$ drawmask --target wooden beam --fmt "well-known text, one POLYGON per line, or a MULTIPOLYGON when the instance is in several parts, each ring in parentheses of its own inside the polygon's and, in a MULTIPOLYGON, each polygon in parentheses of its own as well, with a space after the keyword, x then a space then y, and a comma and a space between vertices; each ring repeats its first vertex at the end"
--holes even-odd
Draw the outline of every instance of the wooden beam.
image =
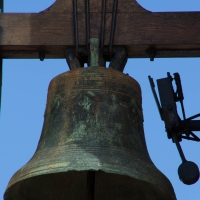
MULTIPOLYGON (((124 46, 127 50, 128 58, 145 58, 150 56, 147 52, 148 48, 156 49, 156 57, 187 57, 200 56, 200 12, 177 12, 153 13, 145 10, 134 0, 118 0, 118 8, 116 22, 116 27, 114 41, 114 46, 124 46)), ((44 11, 37 14, 0 14, 0 55, 4 58, 38 58, 39 51, 46 51, 46 58, 64 58, 64 48, 75 46, 74 37, 74 33, 73 12, 72 1, 61 0, 57 0, 54 4, 44 11)), ((101 28, 101 4, 102 0, 90 0, 90 37, 99 37, 101 28)), ((78 0, 78 20, 79 42, 80 46, 86 46, 85 21, 85 13, 84 0, 78 0)), ((106 12, 105 35, 105 40, 104 45, 108 47, 109 43, 112 15, 112 8, 113 0, 107 0, 106 12)))

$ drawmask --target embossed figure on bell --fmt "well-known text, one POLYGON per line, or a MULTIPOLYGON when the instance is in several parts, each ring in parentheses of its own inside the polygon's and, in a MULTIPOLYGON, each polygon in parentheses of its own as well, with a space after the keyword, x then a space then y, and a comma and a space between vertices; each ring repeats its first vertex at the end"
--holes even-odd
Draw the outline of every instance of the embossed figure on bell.
POLYGON ((176 198, 170 182, 154 165, 149 156, 145 142, 143 127, 143 119, 141 103, 141 92, 139 84, 132 78, 114 69, 97 66, 92 66, 85 68, 78 68, 59 75, 52 80, 49 86, 46 109, 44 117, 44 123, 41 136, 36 152, 27 164, 14 174, 8 185, 4 196, 5 200, 62 200, 66 199, 71 200, 85 200, 87 191, 87 176, 88 172, 92 172, 95 177, 94 182, 94 200, 175 200, 176 198))

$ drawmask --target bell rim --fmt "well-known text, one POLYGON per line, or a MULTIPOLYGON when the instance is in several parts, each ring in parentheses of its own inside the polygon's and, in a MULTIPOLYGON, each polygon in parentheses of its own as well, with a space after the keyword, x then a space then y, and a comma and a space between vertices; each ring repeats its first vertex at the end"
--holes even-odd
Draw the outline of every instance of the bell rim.
MULTIPOLYGON (((102 165, 100 161, 92 162, 91 155, 95 153, 92 150, 89 154, 82 156, 77 156, 73 158, 80 164, 75 167, 74 165, 70 165, 66 162, 58 163, 54 160, 49 164, 43 162, 43 166, 41 164, 39 168, 38 162, 34 160, 37 156, 41 157, 46 155, 48 158, 47 152, 48 150, 38 153, 41 155, 34 154, 34 155, 27 164, 26 164, 13 175, 7 186, 6 191, 17 183, 26 179, 38 176, 47 174, 67 172, 74 171, 86 171, 90 170, 97 171, 102 171, 106 173, 118 174, 119 175, 128 176, 135 179, 141 180, 159 187, 160 188, 165 191, 174 191, 172 186, 170 182, 166 176, 159 170, 155 166, 148 156, 146 157, 139 153, 139 158, 138 162, 142 163, 147 168, 148 175, 146 179, 143 173, 144 169, 140 168, 132 162, 132 166, 129 162, 129 165, 123 166, 124 160, 130 161, 130 157, 132 159, 137 157, 136 152, 121 148, 112 148, 112 153, 109 147, 103 149, 101 145, 98 149, 104 150, 108 158, 104 163, 108 165, 115 167, 109 168, 104 165, 102 165), (118 155, 118 160, 114 163, 109 162, 111 155, 118 155), (34 162, 36 164, 31 167, 26 167, 29 165, 34 162), (137 174, 135 171, 137 167, 139 169, 137 174), (81 162, 86 164, 80 167, 81 162), (32 167, 33 170, 34 168, 34 172, 30 172, 32 167), (24 172, 25 171, 29 171, 29 174, 24 172), (24 176, 19 174, 24 173, 24 176), (131 168, 133 172, 131 174, 131 168)), ((78 152, 77 147, 75 147, 75 154, 83 152, 83 148, 80 148, 78 152)), ((69 153, 70 147, 63 146, 68 150, 61 152, 69 153)), ((94 150, 94 147, 89 147, 93 150, 94 150)), ((59 155, 63 158, 62 154, 59 155)), ((59 157, 55 157, 59 160, 59 157)), ((95 146, 96 150, 98 148, 95 146)))

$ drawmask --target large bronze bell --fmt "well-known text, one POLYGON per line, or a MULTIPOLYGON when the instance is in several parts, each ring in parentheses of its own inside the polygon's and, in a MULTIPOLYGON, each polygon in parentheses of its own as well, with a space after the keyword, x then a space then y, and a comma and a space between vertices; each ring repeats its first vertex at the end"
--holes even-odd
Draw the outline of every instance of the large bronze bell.
POLYGON ((44 123, 42 133, 35 153, 28 163, 15 173, 8 185, 4 197, 5 200, 116 200, 176 200, 175 195, 172 187, 168 179, 155 167, 150 158, 147 151, 143 130, 143 120, 141 104, 141 92, 139 84, 132 78, 115 69, 110 68, 100 67, 102 62, 99 51, 99 40, 93 37, 90 41, 90 55, 89 62, 91 67, 85 68, 82 67, 76 68, 76 63, 70 64, 72 57, 66 57, 71 71, 59 75, 52 80, 49 87, 44 123))
POLYGON ((147 151, 143 130, 143 120, 141 104, 141 93, 139 84, 132 78, 114 69, 94 66, 86 68, 78 68, 59 75, 51 81, 49 88, 43 128, 41 137, 36 151, 34 155, 27 164, 14 174, 8 185, 4 196, 5 200, 86 200, 87 176, 95 176, 94 200, 176 200, 175 195, 172 187, 168 179, 155 167, 150 158, 147 151))

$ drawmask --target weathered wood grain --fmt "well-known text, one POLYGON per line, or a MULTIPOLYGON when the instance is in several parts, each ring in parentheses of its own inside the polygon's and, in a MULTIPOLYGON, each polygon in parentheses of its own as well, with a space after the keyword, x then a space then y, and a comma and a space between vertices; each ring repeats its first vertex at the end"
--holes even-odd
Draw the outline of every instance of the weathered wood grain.
MULTIPOLYGON (((136 1, 130 0, 119 0, 119 7, 116 19, 116 27, 114 41, 114 46, 124 46, 127 50, 128 58, 139 57, 143 58, 148 56, 147 49, 152 48, 157 49, 156 57, 165 57, 200 56, 200 12, 158 13, 154 13, 146 11, 139 6, 136 1), (131 8, 131 2, 137 3, 131 8)), ((43 12, 36 14, 0 14, 0 55, 4 58, 38 58, 38 51, 47 51, 46 58, 64 58, 64 48, 75 46, 74 37, 74 27, 72 6, 71 1, 57 0, 51 7, 43 12)), ((99 37, 101 28, 101 0, 90 0, 91 6, 93 12, 90 12, 90 38, 99 37)), ((79 42, 80 46, 86 46, 85 16, 84 1, 78 0, 78 5, 81 9, 78 12, 78 20, 79 42)), ((104 45, 109 46, 112 15, 111 10, 113 0, 108 0, 107 3, 105 30, 105 38, 104 45)))

